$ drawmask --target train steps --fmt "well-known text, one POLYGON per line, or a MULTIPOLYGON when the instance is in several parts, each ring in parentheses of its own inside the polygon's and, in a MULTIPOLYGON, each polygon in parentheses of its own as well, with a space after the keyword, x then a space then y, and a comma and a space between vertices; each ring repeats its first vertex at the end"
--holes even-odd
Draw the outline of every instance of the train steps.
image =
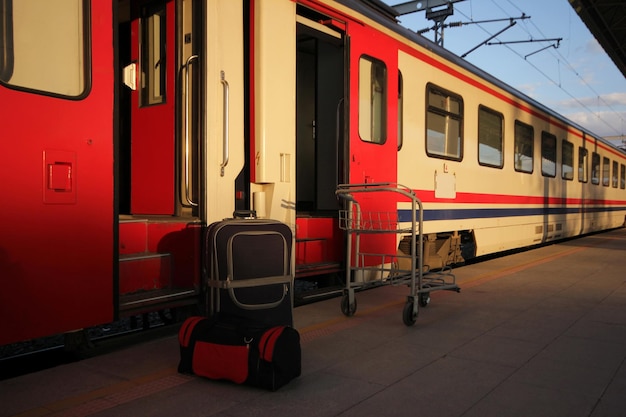
POLYGON ((118 287, 120 315, 124 316, 164 308, 177 307, 196 303, 198 294, 200 225, 187 220, 153 217, 121 216, 119 223, 119 244, 118 287))
POLYGON ((296 237, 295 246, 296 267, 295 278, 297 279, 311 276, 336 272, 341 271, 343 260, 343 238, 337 226, 337 219, 333 217, 299 215, 296 219, 296 237))

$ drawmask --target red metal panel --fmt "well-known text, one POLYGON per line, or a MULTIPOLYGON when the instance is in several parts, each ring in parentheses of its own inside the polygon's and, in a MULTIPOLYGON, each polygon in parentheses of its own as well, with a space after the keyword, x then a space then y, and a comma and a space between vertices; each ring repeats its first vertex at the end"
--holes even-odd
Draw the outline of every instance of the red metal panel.
POLYGON ((303 265, 325 262, 327 253, 328 251, 326 247, 327 242, 320 239, 305 239, 296 241, 296 265, 303 265))
POLYGON ((169 288, 171 284, 172 273, 171 256, 166 254, 160 255, 151 254, 153 255, 140 257, 130 260, 124 260, 120 262, 119 283, 119 291, 120 295, 130 294, 139 291, 145 291, 165 288, 169 288))
POLYGON ((119 227, 119 254, 121 255, 137 253, 142 253, 147 251, 147 221, 129 221, 127 222, 120 222, 119 227))
MULTIPOLYGON (((131 99, 132 110, 131 175, 131 213, 136 214, 174 214, 175 144, 175 125, 174 121, 176 76, 175 69, 175 1, 169 1, 166 7, 166 44, 167 48, 165 60, 166 70, 166 82, 165 103, 141 107, 139 98, 140 88, 132 92, 131 99)), ((139 19, 132 21, 131 49, 132 59, 136 62, 140 63, 139 38, 140 34, 139 19)), ((142 83, 141 77, 138 84, 142 83)))
POLYGON ((349 24, 350 44, 350 152, 350 183, 383 182, 395 182, 397 178, 397 126, 398 52, 394 43, 386 36, 370 28, 357 24, 349 24), (374 58, 383 62, 387 71, 387 102, 385 107, 387 112, 387 123, 386 140, 384 144, 377 144, 361 140, 359 133, 359 77, 358 72, 360 59, 365 56, 374 58))
POLYGON ((113 23, 111 2, 91 2, 91 88, 87 97, 80 100, 69 100, 16 90, 0 86, 0 103, 4 103, 0 123, 0 133, 6 158, 0 166, 0 178, 4 178, 2 212, 0 219, 0 273, 2 284, 0 295, 0 344, 53 334, 113 320, 113 193, 113 101, 114 82, 113 23), (51 153, 62 157, 50 164, 51 153), (69 183, 60 179, 59 175, 69 175, 69 183), (57 163, 64 166, 49 168, 57 163))
POLYGON ((185 222, 157 222, 148 224, 148 251, 155 253, 167 253, 171 254, 173 263, 172 284, 174 288, 197 288, 199 284, 200 268, 199 260, 200 258, 200 244, 201 226, 195 223, 189 224, 185 222))
POLYGON ((344 258, 343 241, 343 235, 338 227, 338 222, 336 218, 313 217, 298 217, 296 221, 297 238, 296 239, 296 265, 304 265, 323 262, 339 262, 344 258))
MULTIPOLYGON (((349 183, 370 183, 397 182, 397 118, 398 104, 397 100, 398 82, 398 51, 396 43, 390 38, 376 30, 361 23, 348 22, 348 33, 350 37, 350 68, 349 93, 350 97, 349 132, 349 183), (386 69, 387 91, 385 108, 387 112, 386 141, 382 144, 363 141, 359 134, 359 65, 361 57, 370 57, 383 62, 386 69)), ((365 193, 358 198, 363 212, 396 213, 396 200, 393 194, 375 195, 365 193)), ((372 253, 393 253, 396 242, 393 233, 364 238, 361 242, 362 251, 372 253)))

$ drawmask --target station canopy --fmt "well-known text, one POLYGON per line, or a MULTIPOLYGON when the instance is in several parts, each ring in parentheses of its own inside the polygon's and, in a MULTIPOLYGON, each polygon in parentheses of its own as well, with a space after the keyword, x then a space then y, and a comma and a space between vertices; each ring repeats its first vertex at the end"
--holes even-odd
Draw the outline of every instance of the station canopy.
POLYGON ((592 34, 597 40, 622 74, 626 77, 626 1, 622 0, 569 0, 571 5, 592 34))

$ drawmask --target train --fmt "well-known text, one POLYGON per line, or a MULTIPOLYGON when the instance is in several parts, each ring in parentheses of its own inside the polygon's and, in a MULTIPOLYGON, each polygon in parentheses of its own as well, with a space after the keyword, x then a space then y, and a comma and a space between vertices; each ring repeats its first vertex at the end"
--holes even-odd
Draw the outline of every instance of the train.
MULTIPOLYGON (((6 0, 0 2, 0 132, 4 157, 0 170, 5 197, 0 218, 0 345, 72 332, 145 312, 193 307, 206 299, 206 259, 203 237, 208 225, 242 211, 289 224, 294 232, 293 270, 296 283, 343 272, 346 264, 346 233, 340 226, 338 213, 345 203, 335 195, 339 184, 400 184, 411 189, 423 204, 423 239, 430 242, 423 262, 435 268, 495 253, 623 226, 626 216, 626 153, 601 138, 402 25, 392 7, 378 0, 6 0)), ((409 216, 407 202, 385 196, 360 202, 364 210, 409 216)), ((374 251, 395 252, 401 236, 364 238, 361 245, 374 251)))

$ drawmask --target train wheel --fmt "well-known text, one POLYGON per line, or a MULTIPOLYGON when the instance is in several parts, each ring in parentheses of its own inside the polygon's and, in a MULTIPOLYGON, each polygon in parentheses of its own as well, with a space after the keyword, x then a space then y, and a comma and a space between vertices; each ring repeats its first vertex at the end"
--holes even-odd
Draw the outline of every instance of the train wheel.
POLYGON ((357 309, 357 303, 355 298, 354 301, 351 305, 349 302, 349 298, 348 294, 344 294, 341 301, 341 310, 342 312, 345 316, 350 317, 354 315, 357 309))
POLYGON ((403 321, 406 326, 411 326, 415 324, 418 315, 418 311, 414 308, 414 303, 410 301, 408 301, 405 305, 405 306, 403 310, 403 321))
POLYGON ((424 292, 426 293, 420 293, 419 296, 419 303, 421 307, 427 307, 431 301, 429 292, 424 292))

